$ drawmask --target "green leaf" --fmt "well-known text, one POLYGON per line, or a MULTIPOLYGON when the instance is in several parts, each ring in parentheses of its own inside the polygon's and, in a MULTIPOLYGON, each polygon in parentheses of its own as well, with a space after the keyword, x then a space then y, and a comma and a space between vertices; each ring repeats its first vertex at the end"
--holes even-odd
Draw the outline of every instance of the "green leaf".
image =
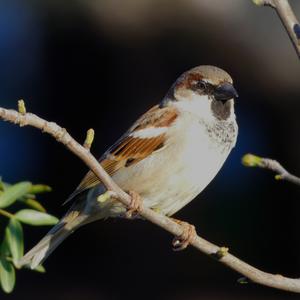
POLYGON ((13 264, 5 259, 1 257, 0 260, 0 278, 2 289, 7 293, 11 293, 15 285, 15 270, 13 264))
POLYGON ((10 252, 8 244, 6 235, 4 235, 4 238, 1 244, 0 249, 0 255, 3 256, 7 256, 11 253, 10 252))
POLYGON ((23 203, 32 208, 38 211, 43 212, 44 212, 45 214, 46 210, 37 200, 33 199, 25 199, 24 198, 23 203))
POLYGON ((29 191, 30 194, 35 194, 48 192, 52 191, 52 188, 50 186, 42 184, 35 184, 37 185, 32 185, 29 191))
POLYGON ((5 182, 3 182, 4 190, 5 190, 9 187, 13 185, 5 182))
POLYGON ((16 219, 15 218, 11 218, 7 227, 6 228, 5 233, 6 231, 6 237, 7 241, 15 266, 17 266, 19 259, 23 256, 24 252, 23 230, 21 223, 16 219))
POLYGON ((9 187, 13 185, 2 181, 1 182, 3 190, 5 190, 9 187))
POLYGON ((55 217, 49 214, 30 209, 24 209, 19 211, 15 214, 15 218, 20 221, 26 224, 31 225, 37 226, 44 225, 52 225, 56 224, 59 220, 55 217))
POLYGON ((2 180, 2 177, 0 177, 0 191, 3 191, 5 189, 4 184, 2 180))
POLYGON ((31 187, 31 183, 29 182, 21 182, 14 185, 8 187, 0 196, 0 208, 4 208, 11 205, 12 204, 19 198, 23 196, 28 193, 31 187))

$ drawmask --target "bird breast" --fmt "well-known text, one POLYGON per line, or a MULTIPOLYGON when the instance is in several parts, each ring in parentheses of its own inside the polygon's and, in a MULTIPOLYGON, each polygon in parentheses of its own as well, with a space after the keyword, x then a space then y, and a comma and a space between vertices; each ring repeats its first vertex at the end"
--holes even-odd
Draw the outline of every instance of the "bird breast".
POLYGON ((158 210, 167 215, 171 215, 183 207, 195 197, 206 187, 219 171, 235 143, 237 130, 235 121, 228 121, 221 125, 220 121, 213 123, 207 124, 197 117, 188 113, 182 113, 180 116, 168 131, 166 141, 164 146, 141 161, 116 173, 112 178, 125 190, 133 190, 139 193, 143 197, 145 205, 158 210))

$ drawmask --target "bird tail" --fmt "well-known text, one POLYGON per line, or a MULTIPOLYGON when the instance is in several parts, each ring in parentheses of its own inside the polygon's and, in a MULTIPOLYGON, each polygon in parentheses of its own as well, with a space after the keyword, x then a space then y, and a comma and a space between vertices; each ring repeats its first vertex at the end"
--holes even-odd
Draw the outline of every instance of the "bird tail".
POLYGON ((86 223, 88 216, 82 212, 78 210, 71 210, 60 220, 58 224, 53 227, 39 243, 35 246, 26 254, 22 257, 18 263, 19 267, 26 266, 30 267, 31 269, 35 269, 39 265, 65 240, 68 236, 81 226, 86 223))

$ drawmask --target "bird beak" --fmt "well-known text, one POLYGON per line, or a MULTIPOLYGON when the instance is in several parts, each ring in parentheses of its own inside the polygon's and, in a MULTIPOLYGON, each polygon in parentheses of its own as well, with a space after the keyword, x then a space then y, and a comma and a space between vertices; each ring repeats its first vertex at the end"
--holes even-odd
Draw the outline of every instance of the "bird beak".
POLYGON ((220 84, 215 90, 214 95, 216 100, 225 102, 226 101, 233 98, 237 98, 238 96, 238 94, 232 84, 228 83, 222 83, 224 84, 220 84))

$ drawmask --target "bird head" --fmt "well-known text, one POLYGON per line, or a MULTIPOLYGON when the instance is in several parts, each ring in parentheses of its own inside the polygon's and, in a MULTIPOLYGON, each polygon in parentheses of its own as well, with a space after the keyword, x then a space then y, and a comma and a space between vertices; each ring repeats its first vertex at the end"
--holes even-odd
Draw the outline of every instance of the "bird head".
POLYGON ((225 120, 231 116, 234 112, 234 98, 238 97, 237 91, 235 90, 231 76, 223 70, 214 66, 204 65, 193 68, 182 74, 176 81, 166 96, 164 101, 169 102, 173 102, 173 104, 207 118, 215 118, 221 120, 225 120))

